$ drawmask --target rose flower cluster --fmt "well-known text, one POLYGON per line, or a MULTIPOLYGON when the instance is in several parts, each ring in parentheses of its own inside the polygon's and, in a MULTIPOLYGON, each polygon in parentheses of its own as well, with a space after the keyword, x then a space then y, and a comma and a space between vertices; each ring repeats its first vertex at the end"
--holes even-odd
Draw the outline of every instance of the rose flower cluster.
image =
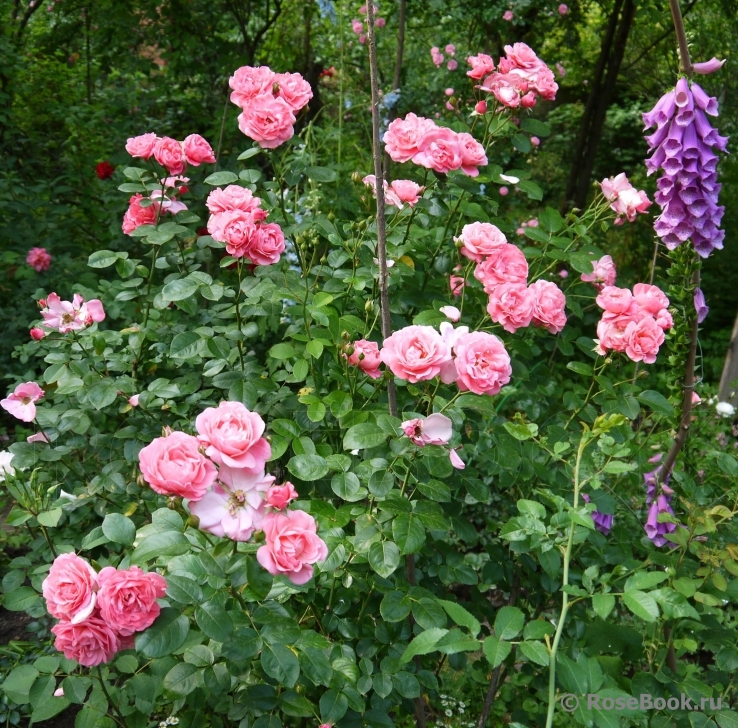
POLYGON ((310 85, 299 73, 276 73, 266 66, 245 66, 236 70, 229 80, 231 91, 230 101, 242 109, 237 121, 241 132, 256 142, 263 148, 275 148, 290 139, 294 134, 294 125, 296 121, 296 114, 308 104, 313 95, 310 85))
POLYGON ((614 177, 603 180, 600 184, 603 195, 611 203, 610 207, 617 215, 614 223, 618 225, 623 224, 624 218, 633 223, 637 213, 645 213, 652 203, 643 190, 637 192, 623 172, 614 177))
POLYGON ((260 415, 249 411, 241 402, 221 402, 218 407, 205 409, 196 419, 197 437, 181 432, 169 431, 139 451, 139 463, 143 478, 158 494, 186 499, 191 513, 199 519, 199 529, 240 542, 249 540, 257 530, 265 533, 265 543, 257 552, 257 560, 270 574, 284 576, 296 584, 305 584, 313 575, 313 564, 326 558, 327 546, 317 534, 317 525, 313 517, 302 511, 285 509, 298 495, 290 482, 274 487, 274 477, 265 473, 266 462, 271 456, 271 448, 264 436, 265 424, 260 415))
POLYGON ((481 282, 489 298, 487 310, 492 320, 511 333, 532 324, 544 328, 555 334, 563 330, 567 320, 565 312, 566 300, 562 292, 554 282, 539 280, 528 286, 528 265, 524 255, 515 245, 508 243, 504 234, 495 226, 489 223, 475 222, 464 226, 457 241, 462 255, 476 262, 474 277, 481 282))
POLYGON ((49 613, 60 621, 51 630, 56 637, 54 646, 68 658, 88 667, 110 662, 118 651, 134 648, 133 635, 150 627, 162 611, 157 601, 165 596, 167 585, 165 578, 154 572, 145 573, 135 566, 125 570, 105 567, 98 574, 87 561, 71 552, 57 557, 41 587, 49 613))
MULTIPOLYGON (((410 180, 395 180, 389 184, 384 179, 383 184, 385 202, 389 205, 402 209, 406 204, 412 208, 420 200, 425 188, 410 180)), ((365 185, 371 189, 376 198, 376 176, 372 174, 364 177, 362 181, 365 185)))
POLYGON ((229 185, 225 189, 217 188, 209 194, 206 204, 210 213, 207 228, 214 240, 225 243, 227 253, 235 258, 248 257, 255 265, 270 265, 278 262, 285 247, 284 235, 280 226, 275 223, 265 223, 268 213, 260 207, 261 199, 253 196, 250 190, 238 185, 229 185))

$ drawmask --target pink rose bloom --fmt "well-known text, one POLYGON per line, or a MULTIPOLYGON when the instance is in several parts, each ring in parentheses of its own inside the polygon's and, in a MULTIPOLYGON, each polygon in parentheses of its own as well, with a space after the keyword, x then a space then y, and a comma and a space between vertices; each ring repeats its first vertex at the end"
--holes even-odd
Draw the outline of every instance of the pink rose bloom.
POLYGON ((290 502, 298 498, 298 494, 292 483, 288 481, 280 486, 271 486, 267 492, 266 497, 267 505, 282 511, 288 506, 290 502))
POLYGON ((144 573, 137 565, 125 570, 117 570, 112 567, 104 567, 98 575, 99 590, 96 596, 101 618, 114 630, 122 636, 129 636, 142 631, 151 626, 160 613, 161 609, 156 600, 165 597, 167 585, 165 578, 154 572, 144 573))
POLYGON ((641 283, 637 283, 633 288, 633 296, 640 309, 645 312, 656 317, 662 309, 667 309, 669 305, 669 299, 658 286, 641 283))
POLYGON ((164 137, 157 140, 154 150, 154 157, 158 163, 167 169, 170 175, 178 175, 182 174, 186 166, 186 160, 184 151, 181 143, 170 137, 164 137))
POLYGON ((519 42, 512 45, 505 45, 506 59, 516 68, 527 72, 531 75, 546 67, 544 62, 540 60, 533 50, 525 43, 519 42))
POLYGON ((412 208, 418 202, 425 188, 410 180, 394 180, 385 190, 385 197, 388 204, 401 208, 404 204, 408 204, 412 208))
POLYGON ((479 172, 477 167, 487 165, 488 161, 484 148, 472 135, 465 132, 457 133, 457 141, 461 155, 461 168, 463 172, 469 176, 474 177, 478 176, 479 172))
POLYGON ((508 195, 509 194, 509 190, 506 186, 502 186, 499 190, 499 194, 504 197, 508 195))
POLYGON ((241 210, 232 210, 211 216, 208 221, 208 230, 214 239, 226 243, 226 252, 232 256, 238 258, 248 255, 253 242, 257 234, 257 227, 254 220, 254 216, 241 210))
MULTIPOLYGON (((494 224, 483 222, 474 222, 464 226, 458 239, 462 244, 460 251, 462 255, 477 262, 482 262, 485 257, 496 254, 507 242, 505 235, 494 224)), ((525 276, 527 277, 527 263, 525 276)))
POLYGON ((506 10, 508 11, 505 11, 502 17, 504 21, 512 21, 514 17, 514 13, 510 10, 506 10))
POLYGON ((568 13, 568 6, 565 4, 560 4, 558 7, 558 12, 562 15, 564 15, 568 13))
POLYGON ((362 339, 353 343, 353 352, 347 359, 349 365, 357 367, 373 379, 378 379, 382 374, 379 368, 382 361, 377 343, 375 342, 362 339))
POLYGON ((157 215, 158 203, 155 203, 146 207, 141 207, 140 202, 144 199, 142 194, 136 193, 129 199, 129 207, 124 216, 122 225, 122 229, 125 234, 129 235, 136 229, 142 225, 155 224, 157 215))
POLYGON ((433 47, 430 51, 431 56, 433 62, 435 66, 440 67, 444 60, 444 56, 437 47, 433 47))
POLYGON ((481 53, 475 56, 471 56, 467 58, 467 63, 471 66, 471 70, 467 71, 466 75, 474 79, 479 80, 493 72, 495 69, 495 65, 493 59, 489 55, 481 53))
POLYGON ((479 115, 484 115, 487 111, 487 103, 484 101, 479 101, 475 106, 475 113, 479 115))
POLYGON ((250 471, 246 469, 221 466, 219 473, 220 483, 215 484, 199 501, 188 503, 189 511, 199 519, 199 529, 220 537, 226 537, 236 541, 246 541, 251 538, 255 530, 260 528, 265 514, 267 492, 275 480, 274 476, 266 475, 264 471, 250 471))
POLYGON ((74 660, 84 667, 91 667, 110 662, 121 647, 120 639, 110 626, 100 616, 94 615, 80 623, 75 623, 64 621, 58 623, 50 630, 55 636, 54 647, 63 654, 67 659, 74 660))
MULTIPOLYGON (((281 253, 285 251, 285 244, 284 235, 280 226, 275 223, 269 223, 267 224, 261 224, 256 227, 255 234, 246 250, 246 255, 250 258, 252 262, 258 265, 270 265, 279 262, 281 253)), ((230 252, 227 245, 226 250, 230 252)), ((236 257, 235 253, 230 253, 236 257)))
POLYGON ((449 97, 454 95, 454 89, 452 88, 447 88, 445 91, 445 95, 449 97))
POLYGON ((381 360, 388 366, 395 376, 413 383, 432 379, 440 374, 442 368, 451 358, 450 348, 439 333, 432 326, 411 325, 394 333, 383 342, 383 347, 380 352, 381 360))
POLYGON ((381 28, 385 27, 386 23, 386 22, 385 18, 381 17, 377 17, 375 21, 375 25, 377 28, 381 28))
POLYGON ((252 213, 259 208, 261 202, 260 198, 254 196, 251 190, 240 186, 232 184, 223 189, 219 188, 214 189, 208 196, 206 203, 209 211, 214 214, 236 210, 252 213))
POLYGON ((559 77, 563 79, 566 75, 566 71, 564 66, 559 62, 556 63, 556 68, 559 75, 559 77))
POLYGON ((450 102, 446 102, 445 107, 447 110, 452 111, 455 109, 454 105, 450 102))
POLYGON ((447 54, 451 56, 455 55, 456 49, 455 45, 453 44, 447 44, 444 49, 447 54))
POLYGON ((510 358, 503 344, 496 336, 482 332, 473 332, 460 337, 454 348, 456 356, 455 363, 458 374, 457 383, 461 391, 469 391, 479 394, 493 395, 498 393, 502 387, 509 382, 512 372, 510 358))
POLYGON ((458 67, 458 62, 454 59, 452 59, 448 61, 447 65, 447 69, 450 71, 455 71, 458 67))
POLYGON ((438 310, 442 313, 452 322, 458 322, 461 316, 460 310, 454 306, 443 306, 438 310))
POLYGON ((485 79, 484 83, 480 88, 485 91, 492 93, 501 104, 510 108, 516 108, 520 105, 521 99, 520 87, 521 83, 521 79, 517 76, 510 74, 493 73, 485 79))
POLYGON ((655 363, 660 345, 664 342, 665 337, 663 331, 652 316, 646 316, 639 321, 629 323, 625 333, 626 346, 625 351, 628 357, 634 361, 642 361, 648 364, 655 363))
POLYGON ((254 67, 245 66, 236 70, 229 80, 229 85, 232 90, 230 101, 239 107, 244 108, 255 99, 263 94, 272 93, 275 75, 267 66, 254 67))
POLYGON ((246 468, 253 472, 258 472, 264 469, 265 462, 271 457, 271 448, 267 440, 262 437, 265 427, 265 423, 259 414, 250 411, 240 402, 222 401, 217 408, 208 408, 196 417, 196 426, 200 442, 207 446, 206 454, 216 463, 234 468, 246 468))
POLYGON ((426 135, 438 127, 432 120, 417 116, 413 113, 408 113, 404 119, 394 119, 389 125, 383 139, 387 152, 394 162, 406 162, 413 158, 419 151, 426 135))
POLYGON ((536 147, 540 146, 540 140, 537 136, 532 136, 530 139, 532 145, 536 147))
POLYGON ((147 133, 132 138, 128 138, 125 148, 130 155, 135 158, 141 158, 147 160, 153 155, 158 138, 156 134, 152 133, 147 133))
POLYGON ((258 97, 245 108, 238 118, 239 128, 244 134, 255 141, 263 148, 276 148, 293 136, 294 132, 293 126, 296 120, 291 107, 283 98, 269 95, 264 95, 258 97))
POLYGON ((568 270, 564 269, 561 269, 558 274, 561 278, 565 279, 568 278, 569 274, 568 270))
POLYGON ((30 422, 34 420, 36 416, 36 408, 35 403, 45 395, 44 391, 36 382, 26 382, 16 386, 15 390, 4 399, 0 401, 0 406, 13 416, 25 422, 30 422))
POLYGON ((198 166, 203 163, 215 163, 216 161, 212 147, 200 134, 191 134, 184 139, 182 145, 187 164, 198 166))
POLYGON ((156 438, 139 452, 139 464, 144 479, 156 493, 167 496, 179 496, 186 499, 199 500, 216 479, 217 473, 215 466, 199 450, 200 444, 197 438, 182 432, 173 432, 167 436, 156 438))
POLYGON ((38 272, 42 272, 48 269, 51 265, 52 257, 45 248, 35 247, 30 249, 27 255, 26 260, 27 263, 38 272))
POLYGON ((527 222, 527 226, 532 227, 537 227, 539 226, 539 222, 536 218, 532 218, 527 222))
POLYGON ((621 314, 630 311, 634 300, 631 292, 627 289, 621 288, 614 286, 604 286, 595 300, 599 307, 608 312, 615 314, 621 314))
POLYGON ((257 560, 272 575, 282 575, 297 585, 305 584, 312 578, 314 570, 312 564, 327 559, 328 551, 326 544, 317 534, 317 526, 313 517, 302 511, 295 510, 275 513, 266 513, 262 526, 267 542, 257 550, 257 560))
POLYGON ((464 277, 455 275, 450 275, 449 280, 450 289, 452 294, 456 297, 460 296, 466 283, 464 277))
MULTIPOLYGON (((531 84, 533 89, 539 93, 545 100, 554 100, 558 89, 558 85, 555 80, 554 74, 549 68, 544 65, 537 73, 531 84)), ((524 102, 522 106, 527 106, 524 102)))
POLYGON ((363 33, 363 24, 361 20, 355 19, 352 22, 352 30, 356 35, 363 33))
POLYGON ((606 286, 613 286, 616 279, 616 269, 611 256, 605 255, 600 260, 592 261, 593 273, 581 275, 581 280, 585 282, 589 282, 594 284, 599 287, 606 286))
POLYGON ((450 460, 452 465, 456 469, 461 469, 461 470, 465 469, 465 464, 456 452, 454 448, 449 451, 450 460))
POLYGON ((607 200, 611 202, 610 208, 619 215, 625 216, 631 223, 635 218, 637 213, 644 213, 652 203, 644 191, 637 191, 628 180, 626 174, 622 173, 615 177, 606 179, 600 183, 603 194, 607 200))
POLYGON ((440 174, 445 174, 460 167, 462 163, 461 151, 458 138, 458 134, 449 128, 443 127, 437 127, 425 134, 421 148, 414 157, 412 161, 421 166, 432 169, 440 174))
POLYGON ((359 43, 362 45, 366 44, 367 37, 366 34, 363 33, 359 35, 359 43))
POLYGON ((529 326, 532 322, 534 298, 531 289, 520 283, 504 283, 494 287, 490 294, 487 309, 492 321, 501 325, 508 332, 515 333, 517 329, 529 326))
POLYGON ((702 401, 698 394, 694 391, 692 393, 691 401, 693 405, 699 405, 702 401))
POLYGON ((32 339, 36 341, 40 341, 48 335, 48 333, 39 328, 35 327, 28 331, 32 339))
POLYGON ((416 446, 423 447, 427 444, 436 445, 447 445, 453 434, 452 425, 452 421, 444 415, 439 413, 434 413, 424 419, 420 418, 404 421, 401 426, 404 433, 416 446))
POLYGON ((666 309, 661 309, 658 313, 654 314, 654 316, 659 327, 665 330, 671 329, 673 327, 674 323, 671 313, 666 309))
POLYGON ((298 73, 283 73, 275 75, 274 82, 278 87, 277 95, 284 100, 293 111, 297 112, 307 105, 312 98, 313 94, 310 84, 298 73))
POLYGON ((566 301, 565 296, 555 283, 543 280, 539 280, 530 285, 529 290, 533 295, 532 324, 545 328, 552 334, 556 334, 563 330, 567 320, 565 311, 566 301))
POLYGON ((97 574, 87 561, 72 553, 65 553, 56 557, 47 576, 42 583, 42 592, 46 602, 48 612, 58 619, 68 620, 74 625, 88 618, 96 606, 97 574))
POLYGON ((597 332, 601 347, 606 350, 611 349, 615 351, 625 351, 626 343, 625 331, 630 323, 637 321, 632 311, 620 314, 605 312, 597 326, 597 332))
POLYGON ((139 402, 140 394, 135 394, 128 399, 129 404, 133 407, 135 407, 139 406, 139 402))
POLYGON ((528 271, 528 265, 524 255, 515 245, 505 243, 498 247, 480 263, 475 266, 474 275, 482 284, 486 293, 491 294, 497 285, 506 283, 526 286, 528 271))

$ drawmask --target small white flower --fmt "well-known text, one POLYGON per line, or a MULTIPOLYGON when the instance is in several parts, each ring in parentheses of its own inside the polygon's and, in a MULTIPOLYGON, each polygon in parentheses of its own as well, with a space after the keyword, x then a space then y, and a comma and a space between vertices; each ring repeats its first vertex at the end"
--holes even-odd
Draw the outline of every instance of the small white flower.
POLYGON ((466 704, 465 703, 460 701, 459 703, 459 707, 461 708, 465 708, 466 706, 466 704))
POLYGON ((466 712, 465 711, 464 708, 460 707, 459 708, 459 714, 462 715, 466 712))
POLYGON ((13 454, 8 451, 0 451, 0 482, 4 481, 4 474, 15 475, 15 470, 10 464, 13 458, 13 454))
POLYGON ((452 717, 453 715, 453 711, 450 709, 446 709, 445 711, 445 715, 448 717, 452 717))
POLYGON ((179 724, 179 720, 177 717, 171 716, 166 721, 168 725, 177 725, 179 724))
POLYGON ((517 184, 520 180, 519 178, 511 175, 499 174, 501 175, 499 175, 502 180, 512 184, 517 184))
POLYGON ((727 402, 718 402, 715 408, 717 413, 723 417, 730 417, 734 415, 736 410, 734 406, 727 402))
POLYGON ((359 454, 359 450, 357 449, 350 451, 351 455, 353 455, 355 456, 359 454))
MULTIPOLYGON (((388 269, 393 267, 395 265, 395 261, 391 259, 388 259, 386 264, 388 269)), ((373 258, 373 262, 378 266, 379 266, 379 261, 377 258, 373 258)))
POLYGON ((64 490, 60 490, 59 493, 59 498, 65 498, 71 501, 77 500, 78 496, 68 493, 64 490))

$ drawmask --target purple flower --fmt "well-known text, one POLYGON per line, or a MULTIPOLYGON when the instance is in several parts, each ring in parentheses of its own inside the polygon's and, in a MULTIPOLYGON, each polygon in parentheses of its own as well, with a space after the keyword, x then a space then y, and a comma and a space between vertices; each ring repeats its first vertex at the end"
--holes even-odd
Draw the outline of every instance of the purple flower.
POLYGON ((701 324, 705 319, 709 312, 709 308, 706 304, 704 294, 700 288, 696 288, 694 294, 694 305, 697 313, 698 323, 701 324))
MULTIPOLYGON (((607 515, 602 513, 597 510, 595 510, 590 514, 595 524, 596 529, 606 535, 608 535, 613 525, 614 515, 607 515)), ((582 497, 586 504, 591 500, 589 495, 582 493, 582 497)))
POLYGON ((676 530, 677 524, 671 521, 659 522, 659 515, 666 514, 673 517, 674 512, 670 504, 670 496, 661 493, 652 503, 649 509, 647 520, 644 527, 647 535, 656 546, 660 547, 666 544, 667 540, 664 534, 671 533, 676 530))
POLYGON ((726 61, 724 60, 719 60, 714 56, 710 61, 702 62, 693 64, 693 69, 695 73, 702 74, 710 74, 720 69, 726 61))

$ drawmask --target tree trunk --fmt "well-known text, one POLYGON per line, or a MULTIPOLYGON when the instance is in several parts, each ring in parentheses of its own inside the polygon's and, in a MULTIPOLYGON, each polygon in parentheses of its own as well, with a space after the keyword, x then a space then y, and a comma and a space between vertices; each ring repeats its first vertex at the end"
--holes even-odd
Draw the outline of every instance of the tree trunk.
POLYGON ((738 317, 737 315, 734 325, 724 364, 719 386, 718 400, 730 403, 736 405, 736 387, 731 387, 731 383, 738 379, 738 317))

